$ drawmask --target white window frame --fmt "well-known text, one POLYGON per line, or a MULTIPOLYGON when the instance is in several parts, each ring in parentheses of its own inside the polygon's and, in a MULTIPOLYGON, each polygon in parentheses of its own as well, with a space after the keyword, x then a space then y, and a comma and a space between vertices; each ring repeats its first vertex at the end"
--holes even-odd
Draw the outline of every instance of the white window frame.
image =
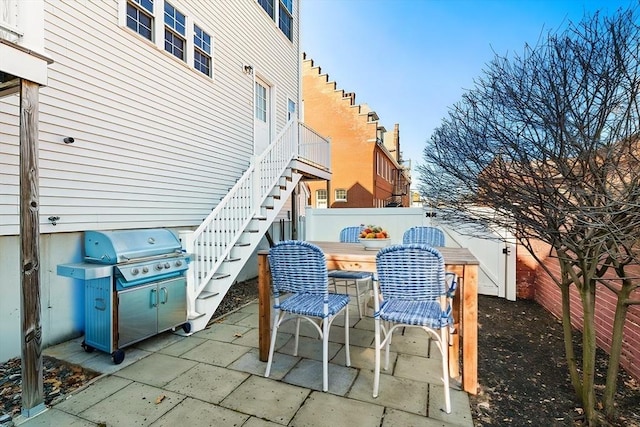
POLYGON ((275 24, 282 33, 289 41, 293 42, 294 30, 293 26, 294 20, 294 0, 256 0, 257 3, 275 24), (284 31, 281 25, 281 17, 284 15, 290 19, 289 34, 284 31), (270 12, 265 6, 271 7, 271 14, 270 12))
MULTIPOLYGON (((153 2, 154 1, 150 1, 151 11, 143 4, 148 2, 147 1, 141 0, 130 0, 124 2, 124 25, 130 30, 137 34, 141 37, 152 42, 154 41, 154 34, 155 18, 154 13, 156 8, 153 2), (129 18, 128 9, 129 4, 134 9, 140 14, 149 18, 150 22, 150 37, 147 37, 143 34, 137 29, 131 28, 128 24, 128 16, 129 18)), ((136 19, 135 22, 139 24, 139 20, 136 19)))
POLYGON ((193 46, 194 58, 192 63, 194 68, 203 74, 209 77, 212 77, 213 69, 213 58, 212 53, 213 37, 200 26, 197 24, 193 24, 193 46), (208 72, 206 72, 199 67, 196 66, 196 53, 208 59, 208 72), (198 30, 202 35, 201 37, 198 33, 198 30))
POLYGON ((290 98, 288 98, 287 107, 287 121, 289 122, 293 120, 295 120, 296 116, 297 105, 295 101, 290 98))
POLYGON ((320 201, 324 201, 324 205, 328 207, 328 193, 326 189, 317 189, 315 193, 316 197, 316 206, 318 206, 320 201), (321 193, 324 197, 320 197, 321 193))
POLYGON ((345 189, 339 188, 341 189, 335 189, 334 193, 335 201, 338 202, 347 202, 347 190, 345 189))
POLYGON ((164 1, 163 8, 163 21, 164 25, 163 40, 164 50, 186 63, 187 57, 187 52, 189 48, 186 37, 187 27, 188 29, 187 19, 186 15, 183 13, 169 1, 164 1), (182 43, 180 56, 176 55, 175 48, 178 47, 173 41, 178 41, 182 43), (172 48, 171 50, 167 50, 167 46, 168 42, 172 48), (168 37, 172 38, 169 41, 168 37), (169 8, 172 10, 167 10, 169 8))

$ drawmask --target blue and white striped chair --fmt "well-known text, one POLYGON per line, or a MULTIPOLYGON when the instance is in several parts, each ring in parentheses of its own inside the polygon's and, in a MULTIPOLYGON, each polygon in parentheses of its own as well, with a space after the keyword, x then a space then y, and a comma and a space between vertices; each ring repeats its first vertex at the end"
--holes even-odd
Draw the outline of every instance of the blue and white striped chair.
POLYGON ((450 414, 451 408, 449 385, 448 350, 449 328, 452 324, 451 307, 445 276, 444 259, 438 250, 426 245, 404 244, 390 246, 380 250, 376 257, 378 286, 374 286, 375 367, 374 376, 373 397, 378 397, 380 373, 380 351, 385 347, 385 371, 389 367, 389 349, 393 333, 397 328, 408 327, 419 327, 434 339, 441 354, 442 362, 442 377, 445 396, 445 411, 450 414))
POLYGON ((435 247, 445 247, 445 236, 442 230, 435 227, 423 226, 414 226, 405 231, 403 235, 403 244, 424 244, 435 247))
POLYGON ((349 335, 349 323, 348 308, 350 299, 348 295, 332 293, 328 292, 328 277, 325 256, 321 249, 314 245, 303 241, 288 240, 276 244, 270 249, 268 258, 271 271, 275 313, 268 359, 265 377, 269 377, 272 364, 278 329, 284 321, 296 319, 296 327, 294 356, 297 356, 299 336, 300 320, 305 319, 315 326, 322 340, 323 380, 323 391, 328 391, 328 349, 329 331, 333 321, 339 313, 344 312, 346 366, 350 366, 349 335), (281 293, 288 293, 289 297, 281 300, 281 293))
MULTIPOLYGON (((335 290, 338 283, 343 283, 345 286, 345 291, 347 291, 349 286, 354 286, 359 316, 362 320, 363 315, 366 311, 366 304, 370 295, 370 291, 372 286, 372 274, 368 272, 337 270, 332 270, 328 273, 335 290)), ((355 243, 359 242, 359 235, 365 226, 350 226, 342 229, 340 233, 340 242, 347 243, 355 243)))

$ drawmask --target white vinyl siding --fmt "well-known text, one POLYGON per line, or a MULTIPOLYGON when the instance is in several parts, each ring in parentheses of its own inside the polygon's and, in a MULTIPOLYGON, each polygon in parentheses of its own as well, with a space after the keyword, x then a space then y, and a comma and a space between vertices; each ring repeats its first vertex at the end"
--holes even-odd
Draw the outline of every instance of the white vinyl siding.
MULTIPOLYGON (((207 0, 171 1, 172 5, 204 27, 215 39, 214 63, 216 78, 212 80, 131 31, 119 16, 127 2, 79 2, 75 0, 45 0, 45 48, 55 62, 49 66, 48 85, 40 88, 39 106, 40 228, 43 233, 100 229, 197 226, 247 169, 253 150, 253 79, 242 72, 241 64, 249 63, 277 86, 274 96, 276 133, 285 125, 287 118, 287 94, 299 94, 297 19, 294 19, 294 45, 284 39, 280 31, 264 19, 264 11, 255 1, 213 2, 207 0), (48 216, 60 216, 56 227, 47 220, 48 216), (76 140, 72 145, 61 140, 68 135, 76 140)), ((19 230, 19 161, 18 96, 0 98, 0 235, 16 235, 19 230)), ((162 7, 164 2, 155 0, 154 8, 162 7)))

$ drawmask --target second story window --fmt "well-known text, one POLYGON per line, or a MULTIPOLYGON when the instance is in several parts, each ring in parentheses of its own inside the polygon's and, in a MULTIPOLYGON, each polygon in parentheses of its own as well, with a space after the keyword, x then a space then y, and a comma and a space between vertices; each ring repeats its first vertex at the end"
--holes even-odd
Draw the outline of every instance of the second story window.
POLYGON ((185 60, 186 30, 186 22, 185 15, 181 13, 170 4, 165 2, 164 12, 165 32, 165 50, 172 54, 176 57, 184 61, 185 60))
POLYGON ((211 36, 196 25, 194 25, 194 68, 211 78, 211 64, 212 60, 211 49, 211 36))
POLYGON ((276 18, 275 17, 274 0, 258 0, 258 2, 272 19, 276 18))
POLYGON ((258 4, 262 7, 272 20, 277 23, 279 28, 289 40, 293 39, 292 31, 293 21, 293 0, 257 0, 258 4))
POLYGON ((131 0, 127 2, 127 7, 126 26, 142 36, 151 41, 153 40, 153 0, 131 0))
POLYGON ((292 40, 292 27, 293 17, 292 19, 293 11, 293 0, 279 0, 279 27, 289 40, 292 40))

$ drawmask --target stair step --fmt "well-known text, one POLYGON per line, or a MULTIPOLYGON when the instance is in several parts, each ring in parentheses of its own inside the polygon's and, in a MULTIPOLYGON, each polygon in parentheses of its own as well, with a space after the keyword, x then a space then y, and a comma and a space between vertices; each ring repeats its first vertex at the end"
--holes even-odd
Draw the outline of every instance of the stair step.
POLYGON ((241 260, 241 258, 239 257, 227 257, 229 258, 225 259, 225 262, 236 262, 241 260))
POLYGON ((196 312, 194 313, 189 315, 188 320, 192 321, 202 317, 206 315, 206 313, 200 313, 196 312))
POLYGON ((263 221, 267 219, 267 217, 263 215, 257 215, 253 217, 253 219, 261 221, 263 221))
POLYGON ((215 273, 212 278, 211 280, 218 280, 226 278, 230 276, 230 274, 226 273, 215 273))
POLYGON ((216 292, 202 291, 198 297, 198 299, 202 300, 212 298, 220 294, 218 293, 220 292, 216 292))

